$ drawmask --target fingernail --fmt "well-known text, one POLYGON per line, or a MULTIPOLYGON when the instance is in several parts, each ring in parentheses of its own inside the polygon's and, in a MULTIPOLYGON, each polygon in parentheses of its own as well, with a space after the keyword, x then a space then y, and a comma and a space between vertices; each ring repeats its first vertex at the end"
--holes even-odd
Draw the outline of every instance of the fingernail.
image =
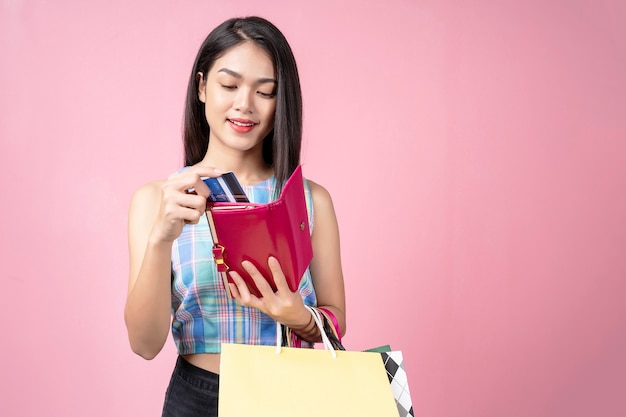
POLYGON ((215 168, 212 170, 216 173, 217 173, 221 174, 222 172, 222 171, 216 168, 215 168))

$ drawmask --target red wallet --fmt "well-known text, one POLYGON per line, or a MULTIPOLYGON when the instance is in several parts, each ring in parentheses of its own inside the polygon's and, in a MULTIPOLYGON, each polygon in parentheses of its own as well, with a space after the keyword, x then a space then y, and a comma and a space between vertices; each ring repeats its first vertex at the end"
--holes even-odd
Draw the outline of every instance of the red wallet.
POLYGON ((266 279, 275 292, 276 288, 267 260, 271 255, 279 261, 290 289, 295 292, 313 256, 308 218, 304 193, 304 184, 300 166, 298 166, 285 184, 278 199, 268 204, 242 203, 215 203, 208 201, 206 213, 214 242, 213 251, 218 269, 222 276, 226 291, 230 295, 228 282, 233 282, 226 272, 235 270, 243 278, 252 294, 261 296, 252 278, 241 266, 242 261, 247 260, 253 263, 266 279))

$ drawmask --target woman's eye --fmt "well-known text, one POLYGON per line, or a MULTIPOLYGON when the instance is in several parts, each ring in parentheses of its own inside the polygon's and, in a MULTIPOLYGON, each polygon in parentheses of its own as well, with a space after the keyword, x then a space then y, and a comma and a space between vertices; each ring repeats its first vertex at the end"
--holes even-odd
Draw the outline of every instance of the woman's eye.
POLYGON ((275 97, 276 94, 272 92, 273 93, 267 93, 262 91, 258 91, 258 94, 263 97, 266 98, 271 98, 275 97))
POLYGON ((234 90, 238 87, 235 85, 227 85, 221 84, 221 86, 225 89, 230 90, 234 90))

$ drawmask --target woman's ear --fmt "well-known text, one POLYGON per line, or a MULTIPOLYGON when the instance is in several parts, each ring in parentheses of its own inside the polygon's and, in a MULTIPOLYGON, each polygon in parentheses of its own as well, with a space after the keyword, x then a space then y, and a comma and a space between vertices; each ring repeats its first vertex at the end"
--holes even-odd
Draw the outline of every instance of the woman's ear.
POLYGON ((202 72, 198 72, 196 75, 196 80, 198 84, 198 97, 201 102, 205 103, 206 97, 205 93, 206 85, 206 80, 205 80, 202 72))

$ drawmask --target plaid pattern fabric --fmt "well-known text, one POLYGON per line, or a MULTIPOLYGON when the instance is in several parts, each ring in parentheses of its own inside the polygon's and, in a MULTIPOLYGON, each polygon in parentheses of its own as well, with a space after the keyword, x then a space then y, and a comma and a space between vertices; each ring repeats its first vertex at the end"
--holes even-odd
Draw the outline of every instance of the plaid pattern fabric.
MULTIPOLYGON (((203 215, 197 225, 185 225, 181 235, 174 243, 171 256, 172 266, 172 334, 179 354, 208 353, 219 353, 222 343, 238 343, 262 345, 274 345, 276 341, 276 322, 268 316, 256 309, 240 306, 233 300, 229 299, 223 287, 222 279, 217 271, 212 252, 213 241, 206 219, 203 215)), ((251 186, 243 186, 245 192, 251 202, 264 204, 273 201, 276 184, 275 177, 251 186)), ((316 305, 316 296, 308 268, 300 282, 299 291, 306 305, 316 305)), ((313 226, 313 214, 310 190, 305 180, 305 195, 311 231, 313 226)))
POLYGON ((414 416, 407 376, 404 366, 402 351, 381 352, 381 354, 385 365, 400 417, 414 416))

